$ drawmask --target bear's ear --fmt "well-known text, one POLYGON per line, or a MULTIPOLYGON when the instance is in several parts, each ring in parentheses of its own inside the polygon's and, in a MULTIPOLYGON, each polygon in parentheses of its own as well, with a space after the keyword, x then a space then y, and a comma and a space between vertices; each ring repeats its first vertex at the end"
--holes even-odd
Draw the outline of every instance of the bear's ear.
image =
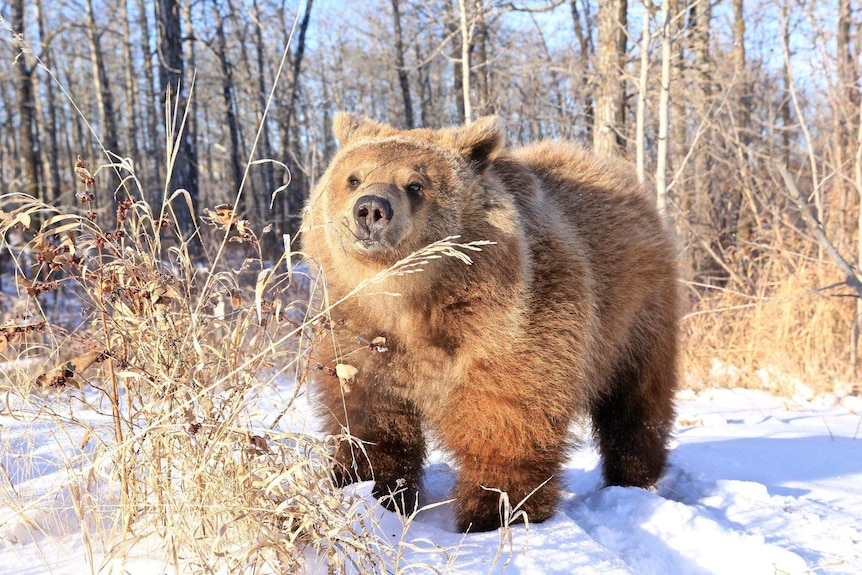
POLYGON ((371 137, 384 135, 395 130, 389 127, 369 119, 365 117, 345 112, 338 112, 334 118, 333 123, 333 133, 342 146, 359 137, 371 137))
POLYGON ((497 116, 483 116, 470 125, 459 129, 453 134, 452 143, 456 151, 464 156, 481 170, 488 166, 499 153, 505 142, 504 127, 497 116))

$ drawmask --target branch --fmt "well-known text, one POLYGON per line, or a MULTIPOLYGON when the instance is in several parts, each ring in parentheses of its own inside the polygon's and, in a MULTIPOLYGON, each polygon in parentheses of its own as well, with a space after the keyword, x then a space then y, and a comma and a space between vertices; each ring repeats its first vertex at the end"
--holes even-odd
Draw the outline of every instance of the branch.
POLYGON ((504 6, 510 11, 515 12, 540 13, 548 12, 553 10, 562 4, 565 0, 553 0, 546 5, 537 7, 516 6, 514 2, 510 2, 504 6))
POLYGON ((811 211, 804 197, 790 174, 784 166, 779 164, 777 167, 791 197, 798 207, 807 227, 811 231, 822 248, 841 271, 845 274, 847 285, 854 289, 860 298, 862 296, 862 282, 856 274, 851 264, 847 262, 827 236, 822 225, 811 211))

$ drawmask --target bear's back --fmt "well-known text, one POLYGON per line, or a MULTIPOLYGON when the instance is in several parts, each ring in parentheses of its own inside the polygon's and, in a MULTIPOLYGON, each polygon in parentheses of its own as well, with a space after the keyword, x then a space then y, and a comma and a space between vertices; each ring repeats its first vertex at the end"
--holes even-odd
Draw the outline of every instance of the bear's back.
MULTIPOLYGON (((526 168, 536 180, 539 190, 537 198, 519 198, 517 189, 510 189, 519 204, 531 203, 534 207, 525 211, 526 216, 538 219, 532 229, 548 228, 545 222, 556 222, 553 228, 543 233, 573 237, 582 246, 595 287, 595 293, 604 337, 615 342, 638 318, 644 306, 667 306, 666 314, 675 315, 675 245, 670 231, 655 208, 655 200, 638 182, 632 166, 623 161, 603 159, 572 143, 547 141, 512 150, 502 162, 512 161, 526 168)), ((552 270, 536 270, 546 274, 552 270)))
MULTIPOLYGON (((510 158, 526 168, 537 180, 541 191, 538 210, 540 215, 556 211, 570 227, 564 232, 577 235, 588 243, 591 263, 605 267, 602 262, 624 264, 631 258, 640 259, 647 255, 658 256, 661 261, 674 260, 674 247, 669 232, 655 206, 655 201, 638 182, 633 167, 624 161, 600 158, 572 143, 547 141, 512 150, 510 158)), ((517 198, 517 189, 525 189, 519 184, 512 191, 517 198)), ((645 262, 632 261, 636 268, 645 262)))

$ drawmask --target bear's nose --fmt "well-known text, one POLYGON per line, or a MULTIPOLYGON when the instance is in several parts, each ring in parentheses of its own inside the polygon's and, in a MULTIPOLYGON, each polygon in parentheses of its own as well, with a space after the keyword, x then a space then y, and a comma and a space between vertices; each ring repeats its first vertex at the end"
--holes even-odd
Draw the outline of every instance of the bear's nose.
POLYGON ((359 198, 356 202, 353 208, 353 214, 357 230, 356 236, 360 239, 365 239, 378 240, 380 234, 389 224, 393 215, 393 210, 389 201, 382 197, 367 195, 359 198))

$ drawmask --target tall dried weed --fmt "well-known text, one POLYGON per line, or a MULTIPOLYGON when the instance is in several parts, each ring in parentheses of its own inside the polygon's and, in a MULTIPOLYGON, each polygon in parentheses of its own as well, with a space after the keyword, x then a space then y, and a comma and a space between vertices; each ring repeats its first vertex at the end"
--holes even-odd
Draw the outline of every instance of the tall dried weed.
MULTIPOLYGON (((82 161, 77 167, 82 208, 49 206, 20 193, 0 196, 0 245, 14 263, 19 308, 0 325, 0 358, 6 378, 5 412, 20 420, 53 426, 67 454, 56 465, 66 476, 60 489, 23 494, 18 487, 41 471, 25 445, 11 443, 3 466, 7 476, 0 503, 13 540, 39 539, 65 521, 79 531, 94 573, 110 562, 124 562, 139 549, 156 549, 177 572, 204 573, 299 572, 311 558, 330 572, 401 572, 411 543, 405 536, 395 547, 385 539, 364 499, 335 488, 330 474, 332 443, 343 439, 293 431, 284 423, 305 391, 302 354, 313 342, 312 325, 325 319, 334 303, 310 313, 308 289, 321 283, 297 269, 286 240, 284 255, 275 263, 263 259, 255 226, 234 214, 230 206, 218 206, 200 219, 212 228, 197 231, 193 238, 184 237, 172 218, 170 198, 163 203, 148 201, 137 186, 130 162, 113 164, 125 177, 110 219, 95 210, 101 168, 92 174, 82 161), (219 262, 194 260, 188 246, 202 236, 219 245, 219 262), (261 401, 279 380, 296 382, 278 410, 261 401), (61 499, 66 501, 46 516, 31 513, 61 499), (14 471, 8 462, 18 456, 14 471)), ((463 252, 479 248, 445 239, 386 270, 378 279, 418 270, 431 259, 445 256, 470 261, 463 252)))
POLYGON ((684 385, 696 389, 715 387, 743 387, 766 390, 785 397, 800 396, 809 400, 813 395, 831 393, 839 396, 854 392, 851 341, 856 298, 841 294, 847 291, 837 270, 793 250, 776 250, 759 264, 759 278, 749 278, 750 285, 720 287, 684 282, 683 291, 689 295, 689 306, 682 320, 684 385))

